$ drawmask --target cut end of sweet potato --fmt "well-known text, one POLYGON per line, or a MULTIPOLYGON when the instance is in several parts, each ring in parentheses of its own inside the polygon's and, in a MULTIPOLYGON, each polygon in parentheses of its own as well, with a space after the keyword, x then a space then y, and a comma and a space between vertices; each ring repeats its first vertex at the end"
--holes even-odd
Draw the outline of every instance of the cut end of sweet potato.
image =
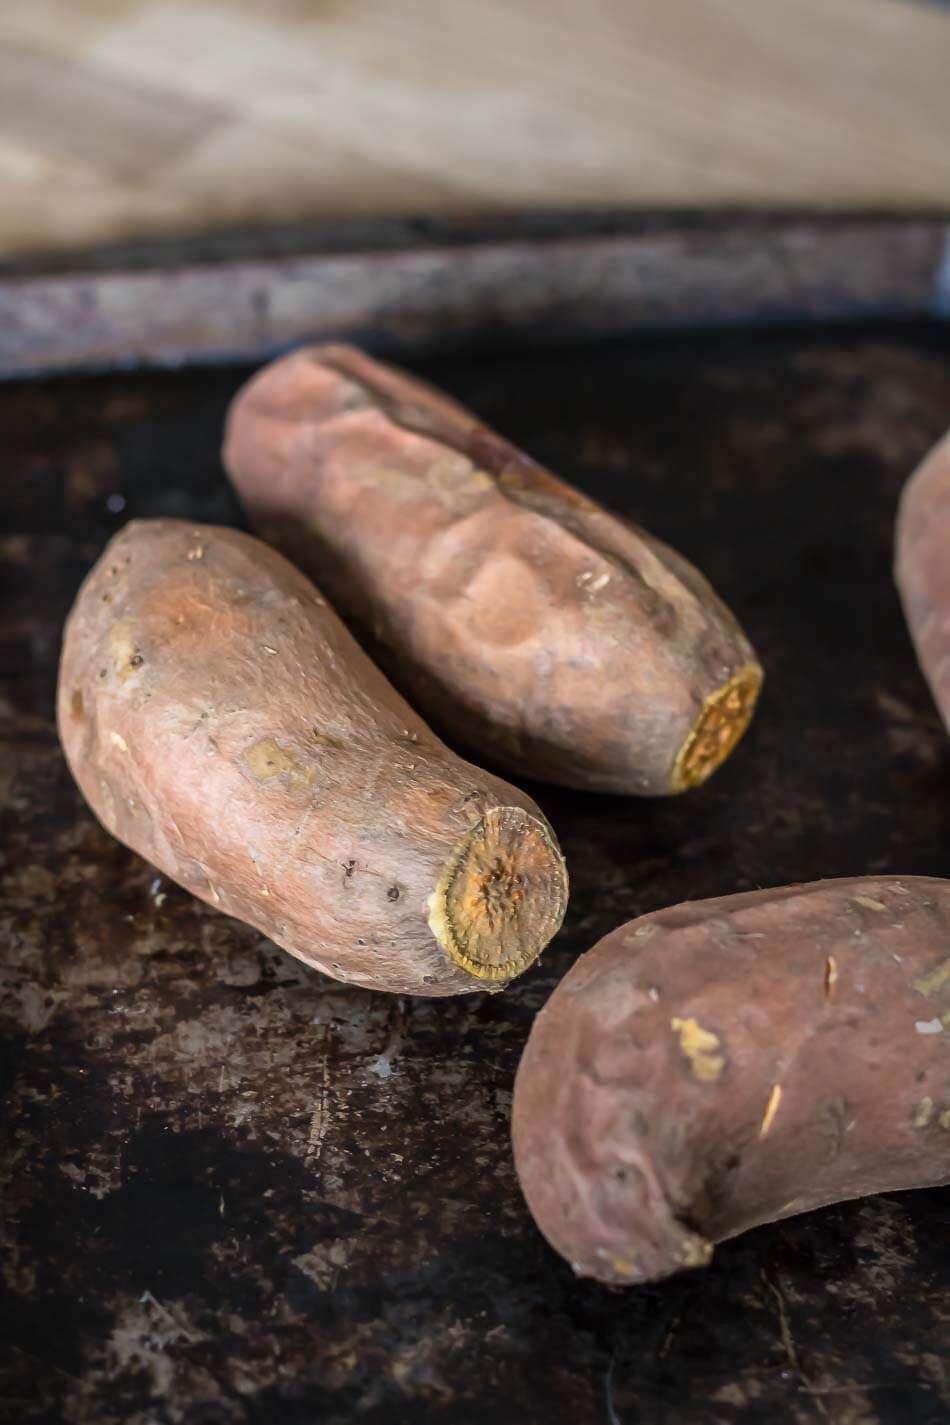
POLYGON ((700 713, 677 756, 673 769, 672 786, 674 792, 681 792, 700 786, 730 756, 750 724, 762 685, 763 673, 759 664, 747 665, 707 697, 700 713))
POLYGON ((458 842, 446 864, 430 903, 429 924, 433 935, 452 960, 479 981, 505 983, 523 972, 537 957, 560 927, 567 903, 567 877, 563 859, 543 822, 519 807, 507 806, 490 809, 479 823, 458 842))

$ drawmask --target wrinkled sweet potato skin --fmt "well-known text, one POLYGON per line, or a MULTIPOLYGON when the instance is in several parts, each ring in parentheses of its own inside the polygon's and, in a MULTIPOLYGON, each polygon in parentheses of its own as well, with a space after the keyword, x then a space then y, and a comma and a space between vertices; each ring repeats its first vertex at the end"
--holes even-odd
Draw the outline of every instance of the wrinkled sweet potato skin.
POLYGON ((709 1260, 713 1243, 786 1216, 873 1192, 939 1184, 950 1179, 950 882, 930 878, 876 877, 821 882, 680 905, 638 919, 612 932, 572 967, 534 1023, 518 1072, 514 1096, 513 1139, 518 1176, 537 1225, 578 1274, 617 1284, 647 1281, 709 1260))
POLYGON ((896 533, 896 579, 917 656, 945 725, 950 731, 950 433, 935 446, 907 482, 900 502, 896 533))
MULTIPOLYGON (((384 679, 310 582, 276 551, 237 531, 170 520, 134 521, 113 539, 81 588, 65 630, 58 698, 59 733, 71 769, 90 806, 112 833, 198 897, 260 929, 283 947, 329 975, 379 989, 432 996, 500 986, 504 973, 488 985, 448 957, 428 926, 434 889, 455 846, 494 808, 515 808, 510 815, 542 845, 549 832, 531 798, 452 754, 384 679)), ((563 870, 547 858, 540 874, 563 900, 563 870)), ((507 889, 504 882, 489 887, 497 899, 507 889)))
POLYGON ((743 670, 754 670, 741 725, 745 727, 762 673, 738 624, 695 569, 658 540, 611 514, 560 481, 447 397, 352 348, 327 345, 299 351, 266 367, 240 392, 229 413, 223 458, 252 524, 319 581, 401 687, 441 731, 511 772, 579 788, 654 795, 680 790, 704 777, 682 778, 676 761, 708 697, 743 670))

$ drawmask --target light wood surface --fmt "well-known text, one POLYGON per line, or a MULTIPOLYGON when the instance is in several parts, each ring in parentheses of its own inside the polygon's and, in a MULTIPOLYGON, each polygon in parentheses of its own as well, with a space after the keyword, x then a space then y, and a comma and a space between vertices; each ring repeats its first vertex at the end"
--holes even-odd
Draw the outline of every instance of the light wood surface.
POLYGON ((0 256, 156 234, 344 215, 475 212, 539 206, 739 204, 950 208, 950 14, 940 8, 886 0, 71 0, 2 0, 0 10, 0 256))

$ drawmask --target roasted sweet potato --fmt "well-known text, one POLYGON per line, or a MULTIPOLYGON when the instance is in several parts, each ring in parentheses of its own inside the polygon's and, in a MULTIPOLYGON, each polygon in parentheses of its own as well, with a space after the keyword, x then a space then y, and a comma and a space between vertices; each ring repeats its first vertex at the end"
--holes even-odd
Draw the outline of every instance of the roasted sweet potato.
POLYGON ((67 623, 60 672, 57 719, 67 760, 87 800, 107 829, 197 896, 253 925, 299 958, 339 979, 401 993, 434 995, 501 987, 534 959, 559 926, 567 898, 564 865, 551 830, 530 797, 450 753, 391 687, 306 578, 272 549, 237 531, 163 520, 131 523, 113 539, 83 585, 67 623))
POLYGON ((945 725, 950 731, 950 554, 950 433, 935 446, 907 482, 900 502, 896 533, 896 579, 920 666, 927 680, 945 725))
POLYGON ((512 1136, 519 1179, 538 1227, 578 1274, 617 1284, 642 1282, 709 1262, 713 1244, 764 1223, 862 1194, 950 1182, 950 882, 927 878, 878 877, 821 882, 678 905, 621 926, 576 963, 537 1016, 516 1077, 512 1136))
POLYGON ((447 397, 350 347, 328 346, 299 351, 263 369, 237 397, 228 416, 224 461, 253 525, 318 580, 400 686, 445 734, 513 773, 598 791, 659 795, 697 786, 728 756, 750 721, 762 672, 740 627, 699 573, 663 543, 612 515, 551 475, 447 397))

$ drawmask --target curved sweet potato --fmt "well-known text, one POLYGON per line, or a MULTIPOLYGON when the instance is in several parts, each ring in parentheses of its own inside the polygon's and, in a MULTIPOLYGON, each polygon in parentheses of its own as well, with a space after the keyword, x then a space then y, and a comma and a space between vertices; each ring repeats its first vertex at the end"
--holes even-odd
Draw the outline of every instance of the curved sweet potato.
POLYGON ((945 725, 950 730, 950 523, 950 433, 933 448, 908 481, 902 493, 897 520, 895 576, 920 666, 927 680, 945 725))
POLYGON ((194 894, 253 925, 304 961, 340 979, 401 993, 439 995, 501 986, 531 963, 559 926, 567 897, 563 861, 549 827, 530 797, 453 755, 388 684, 306 578, 272 549, 237 531, 157 519, 130 524, 114 538, 84 583, 66 626, 57 701, 60 734, 69 764, 89 804, 110 831, 194 894))
POLYGON ((610 514, 541 468, 447 397, 350 347, 328 346, 299 351, 266 367, 235 399, 229 414, 223 459, 254 527, 316 577, 402 687, 440 728, 510 771, 575 787, 654 796, 698 786, 728 756, 749 723, 762 674, 743 632, 698 571, 658 540, 610 514))
POLYGON ((577 1273, 615 1284, 643 1282, 709 1261, 713 1244, 753 1227, 829 1203, 881 1191, 950 1181, 950 882, 927 878, 874 877, 830 881, 689 903, 644 916, 612 932, 572 967, 534 1023, 518 1072, 514 1094, 513 1139, 518 1178, 539 1228, 577 1273))

